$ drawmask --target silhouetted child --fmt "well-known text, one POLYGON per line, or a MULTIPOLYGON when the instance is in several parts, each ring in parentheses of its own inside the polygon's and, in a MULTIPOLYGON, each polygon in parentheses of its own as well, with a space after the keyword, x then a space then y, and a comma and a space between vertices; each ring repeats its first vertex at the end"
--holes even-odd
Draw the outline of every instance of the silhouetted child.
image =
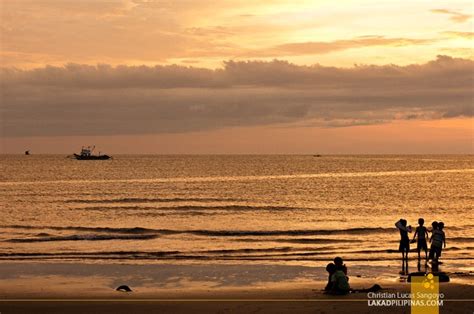
POLYGON ((336 266, 334 263, 330 263, 326 266, 326 270, 328 273, 328 281, 326 286, 324 290, 328 292, 331 291, 332 287, 332 283, 331 278, 332 280, 332 276, 335 272, 336 270, 336 266))
POLYGON ((434 230, 438 229, 438 223, 437 221, 433 221, 431 225, 431 230, 428 231, 432 233, 433 233, 434 230))
POLYGON ((430 254, 430 258, 434 259, 433 260, 433 261, 438 262, 439 258, 440 258, 443 246, 443 243, 445 248, 446 246, 445 234, 443 230, 444 228, 444 224, 445 223, 441 222, 436 224, 436 229, 434 229, 430 240, 431 241, 430 254))
POLYGON ((410 240, 408 236, 408 232, 411 232, 411 226, 407 226, 407 222, 405 219, 401 219, 395 223, 395 226, 399 229, 400 235, 401 237, 399 246, 399 250, 402 254, 402 269, 400 273, 404 274, 408 272, 408 255, 410 248, 410 240))
POLYGON ((412 231, 411 226, 407 226, 407 221, 404 219, 400 219, 395 225, 399 230, 401 238, 399 246, 399 251, 402 252, 402 259, 408 259, 408 253, 410 249, 410 241, 408 235, 408 233, 412 231))
POLYGON ((342 270, 346 276, 347 274, 347 268, 343 261, 344 260, 340 257, 336 257, 335 259, 334 257, 334 263, 336 267, 337 270, 342 270))
POLYGON ((431 235, 430 240, 429 240, 431 244, 430 243, 429 259, 432 260, 434 259, 435 253, 435 246, 434 248, 432 243, 433 239, 433 235, 434 235, 436 230, 438 230, 438 223, 437 221, 433 221, 431 225, 431 235))
POLYGON ((328 293, 339 295, 344 295, 349 293, 350 291, 350 287, 348 282, 348 278, 342 269, 338 269, 336 265, 336 267, 335 272, 332 274, 331 279, 331 289, 328 293))
POLYGON ((439 222, 438 227, 439 231, 441 231, 443 240, 443 245, 440 251, 439 250, 439 254, 438 258, 441 257, 442 249, 445 248, 446 248, 446 238, 444 230, 444 222, 439 222))
POLYGON ((427 252, 428 254, 427 242, 428 232, 426 227, 424 227, 424 220, 423 218, 419 218, 418 223, 420 225, 416 228, 415 233, 413 238, 413 242, 417 237, 417 244, 418 260, 420 260, 421 259, 420 254, 421 250, 424 250, 425 254, 425 260, 427 260, 428 256, 427 252))

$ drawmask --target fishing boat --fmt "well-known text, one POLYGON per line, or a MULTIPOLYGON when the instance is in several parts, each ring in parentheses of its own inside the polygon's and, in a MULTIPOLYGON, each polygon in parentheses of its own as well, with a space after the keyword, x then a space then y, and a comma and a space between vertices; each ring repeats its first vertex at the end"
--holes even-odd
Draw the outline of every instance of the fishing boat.
POLYGON ((88 146, 86 147, 82 147, 80 154, 73 154, 74 158, 78 160, 107 160, 111 158, 110 156, 106 155, 102 155, 101 156, 100 151, 98 155, 93 155, 92 152, 94 151, 95 147, 96 146, 88 146))

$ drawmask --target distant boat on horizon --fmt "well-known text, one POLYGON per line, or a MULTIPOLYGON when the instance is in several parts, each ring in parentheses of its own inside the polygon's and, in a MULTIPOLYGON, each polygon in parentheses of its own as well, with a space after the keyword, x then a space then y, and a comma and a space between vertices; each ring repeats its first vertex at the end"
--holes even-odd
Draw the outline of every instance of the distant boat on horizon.
POLYGON ((95 148, 95 146, 89 146, 85 147, 82 147, 81 150, 80 154, 78 154, 74 153, 73 156, 78 160, 107 160, 111 158, 110 156, 106 155, 100 155, 100 153, 99 151, 99 155, 93 155, 92 153, 95 148))

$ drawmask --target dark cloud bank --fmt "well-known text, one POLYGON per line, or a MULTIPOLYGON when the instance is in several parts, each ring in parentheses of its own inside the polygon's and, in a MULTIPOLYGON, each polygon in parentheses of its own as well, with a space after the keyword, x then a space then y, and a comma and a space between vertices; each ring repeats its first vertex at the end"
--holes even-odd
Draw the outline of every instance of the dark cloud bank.
POLYGON ((358 66, 351 68, 316 66, 298 66, 283 61, 261 62, 226 62, 223 69, 212 70, 172 65, 149 67, 68 64, 63 67, 47 67, 31 70, 1 69, 1 123, 3 136, 150 134, 155 133, 180 132, 214 129, 235 126, 265 125, 279 123, 293 125, 336 127, 387 122, 396 119, 426 119, 448 117, 471 117, 473 113, 473 85, 474 61, 440 56, 435 60, 422 65, 396 66, 358 66))

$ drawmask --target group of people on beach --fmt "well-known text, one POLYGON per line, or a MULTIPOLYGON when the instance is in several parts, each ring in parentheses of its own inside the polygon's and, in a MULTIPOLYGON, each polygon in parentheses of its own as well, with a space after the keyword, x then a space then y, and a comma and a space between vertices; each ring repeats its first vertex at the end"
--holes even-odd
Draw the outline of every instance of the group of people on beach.
POLYGON ((347 268, 343 261, 342 257, 335 257, 333 263, 329 263, 326 267, 326 271, 328 272, 328 282, 325 288, 325 292, 329 294, 342 295, 350 293, 349 278, 347 275, 347 268))
POLYGON ((363 289, 352 289, 349 284, 348 270, 341 257, 336 257, 333 261, 326 266, 326 270, 328 273, 328 281, 326 286, 324 290, 326 294, 339 295, 345 295, 351 293, 361 293, 376 292, 382 289, 380 285, 375 284, 369 288, 363 289))
MULTIPOLYGON (((434 268, 439 262, 443 248, 446 248, 446 237, 444 231, 444 222, 433 221, 430 229, 424 227, 424 218, 418 218, 418 225, 415 230, 413 237, 411 241, 408 234, 412 232, 412 228, 405 219, 401 219, 395 223, 400 233, 401 238, 399 247, 399 251, 402 252, 402 272, 408 272, 408 254, 410 250, 410 243, 417 243, 418 261, 418 268, 420 268, 421 254, 422 249, 425 253, 425 265, 430 259, 434 268), (428 252, 428 242, 431 244, 428 252), (429 235, 431 232, 431 238, 429 235)), ((337 295, 344 295, 354 291, 350 288, 347 268, 341 257, 337 257, 325 267, 328 274, 328 281, 325 289, 325 293, 337 295)), ((371 288, 362 290, 371 291, 380 288, 377 284, 371 288)))
POLYGON ((412 228, 405 219, 401 219, 394 224, 399 230, 401 238, 399 248, 399 250, 402 254, 402 271, 405 271, 405 264, 408 270, 408 254, 410 250, 410 243, 417 243, 418 265, 420 265, 421 257, 421 251, 425 251, 425 265, 430 259, 434 264, 438 264, 442 251, 443 247, 446 248, 446 239, 444 231, 444 223, 442 222, 433 221, 431 225, 431 229, 424 227, 424 218, 418 218, 418 225, 415 230, 412 241, 407 234, 412 232, 412 228), (428 253, 428 237, 430 245, 429 254, 428 253), (429 237, 429 233, 431 233, 431 237, 429 237))

